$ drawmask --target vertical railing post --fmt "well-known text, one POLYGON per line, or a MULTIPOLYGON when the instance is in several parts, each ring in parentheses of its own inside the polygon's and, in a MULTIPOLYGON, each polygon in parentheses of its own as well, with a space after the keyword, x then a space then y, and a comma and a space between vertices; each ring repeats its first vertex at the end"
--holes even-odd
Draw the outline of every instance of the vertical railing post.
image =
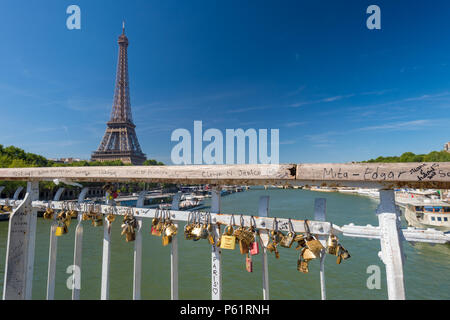
MULTIPOLYGON (((314 219, 318 221, 326 221, 326 198, 316 198, 315 200, 314 215, 314 219)), ((322 249, 320 253, 320 275, 321 295, 321 299, 326 301, 326 295, 325 274, 324 265, 326 254, 325 249, 322 249)), ((319 236, 318 238, 322 245, 326 247, 326 236, 319 236)))
MULTIPOLYGON (((221 252, 221 248, 215 245, 212 245, 211 258, 212 268, 211 272, 212 280, 211 282, 212 288, 211 292, 212 296, 212 300, 222 300, 222 275, 221 252)), ((221 187, 216 186, 211 189, 211 213, 220 213, 221 209, 221 187)), ((216 243, 220 235, 220 226, 216 224, 213 224, 213 232, 216 243)))
MULTIPOLYGON (((111 223, 108 219, 104 219, 104 231, 103 244, 102 267, 101 290, 101 300, 109 300, 109 285, 110 281, 109 277, 110 271, 111 246, 111 223)), ((108 205, 113 205, 115 201, 113 199, 109 199, 110 194, 106 191, 106 199, 105 203, 108 205)))
MULTIPOLYGON (((72 277, 73 281, 72 288, 72 300, 80 300, 81 280, 81 274, 82 252, 83 226, 82 223, 82 212, 80 211, 77 218, 77 226, 75 232, 74 258, 73 266, 74 264, 74 272, 79 273, 72 277)), ((78 205, 82 204, 86 195, 88 191, 88 187, 84 187, 81 191, 78 198, 78 205)))
MULTIPOLYGON (((268 267, 267 250, 265 245, 261 242, 262 262, 262 270, 263 292, 263 300, 269 300, 270 295, 269 294, 269 280, 268 267)), ((269 211, 269 196, 261 196, 259 200, 258 213, 259 217, 268 217, 269 211)), ((268 230, 260 230, 260 237, 262 236, 261 240, 264 242, 264 238, 268 238, 268 230)))
POLYGON ((103 243, 102 266, 101 290, 101 300, 109 300, 109 278, 110 268, 111 246, 111 223, 106 219, 104 219, 104 230, 103 243))
MULTIPOLYGON (((133 282, 133 300, 141 300, 141 288, 142 266, 142 235, 141 231, 143 222, 141 217, 135 217, 138 225, 138 229, 136 231, 136 236, 134 246, 134 259, 133 282)), ((137 208, 141 208, 145 206, 144 205, 145 197, 148 191, 141 191, 138 197, 136 205, 137 208)))
POLYGON ((381 251, 379 255, 386 268, 388 295, 389 300, 405 300, 405 293, 403 273, 403 259, 402 244, 400 226, 400 213, 395 203, 395 194, 394 190, 380 190, 380 203, 377 209, 381 238, 380 237, 381 251))
MULTIPOLYGON (((49 257, 48 271, 47 286, 47 297, 46 295, 47 300, 54 300, 55 284, 56 263, 57 253, 57 237, 55 233, 57 225, 57 215, 58 214, 54 213, 54 217, 50 227, 50 234, 49 257)), ((65 189, 66 188, 60 187, 56 193, 53 200, 58 202, 60 198, 65 189)))
MULTIPOLYGON (((176 234, 172 239, 171 246, 171 300, 178 300, 179 296, 178 289, 178 238, 176 234)), ((182 193, 178 191, 178 193, 174 195, 172 203, 171 210, 179 210, 179 205, 182 193)), ((178 223, 174 222, 174 223, 178 230, 178 223)))
POLYGON ((3 299, 8 300, 32 299, 32 285, 34 265, 35 237, 36 230, 37 210, 32 208, 32 201, 38 200, 39 196, 39 184, 37 181, 27 182, 27 192, 24 199, 20 205, 14 209, 10 217, 8 232, 4 285, 3 292, 3 299))

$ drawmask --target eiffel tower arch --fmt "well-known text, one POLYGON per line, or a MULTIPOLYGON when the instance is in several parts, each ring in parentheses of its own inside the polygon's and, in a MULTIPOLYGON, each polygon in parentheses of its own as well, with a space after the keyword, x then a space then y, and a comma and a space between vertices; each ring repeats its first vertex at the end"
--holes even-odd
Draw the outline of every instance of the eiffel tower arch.
POLYGON ((125 29, 123 24, 122 33, 118 38, 119 50, 114 97, 110 120, 107 123, 107 127, 105 133, 97 150, 91 154, 91 161, 109 161, 120 160, 125 163, 130 163, 134 165, 142 165, 146 158, 145 154, 142 152, 135 130, 135 126, 132 119, 129 88, 128 66, 127 55, 128 39, 125 34, 125 29))

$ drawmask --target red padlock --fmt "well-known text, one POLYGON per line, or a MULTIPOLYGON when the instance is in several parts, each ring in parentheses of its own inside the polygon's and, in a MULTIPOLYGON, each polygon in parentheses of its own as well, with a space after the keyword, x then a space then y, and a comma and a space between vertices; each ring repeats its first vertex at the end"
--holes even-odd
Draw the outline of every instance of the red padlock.
POLYGON ((255 241, 250 244, 250 253, 251 255, 255 255, 259 254, 259 246, 257 241, 255 241))
POLYGON ((116 192, 113 193, 113 197, 115 200, 118 196, 118 193, 116 192))
POLYGON ((249 272, 253 272, 253 268, 251 256, 250 257, 248 253, 246 256, 246 270, 249 272))

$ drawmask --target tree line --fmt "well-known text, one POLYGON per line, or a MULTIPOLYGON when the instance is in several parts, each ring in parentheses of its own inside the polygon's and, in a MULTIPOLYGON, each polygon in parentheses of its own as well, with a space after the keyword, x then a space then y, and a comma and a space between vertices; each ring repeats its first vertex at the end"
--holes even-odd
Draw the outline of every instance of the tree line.
POLYGON ((399 156, 390 156, 384 157, 380 156, 375 159, 371 159, 363 162, 364 163, 368 163, 379 162, 383 163, 402 162, 450 162, 450 153, 446 151, 433 151, 427 154, 415 154, 412 152, 406 152, 399 156))
MULTIPOLYGON (((92 166, 125 166, 131 164, 126 164, 119 160, 102 162, 96 161, 81 161, 69 163, 61 163, 50 160, 42 156, 33 153, 25 152, 24 150, 14 146, 3 147, 0 143, 0 168, 10 168, 33 167, 49 167, 92 166)), ((0 181, 0 186, 5 186, 4 193, 11 195, 20 186, 26 187, 26 183, 21 181, 0 181)), ((40 184, 40 190, 51 190, 56 188, 56 185, 52 182, 47 182, 43 181, 40 184)), ((163 163, 153 159, 149 159, 145 161, 143 165, 151 166, 156 165, 165 165, 163 163)), ((90 185, 99 184, 94 183, 86 183, 86 186, 90 185)), ((125 189, 125 185, 120 188, 125 189)), ((126 185, 126 189, 128 189, 128 185, 126 185)), ((70 188, 72 187, 68 186, 66 187, 70 188)))

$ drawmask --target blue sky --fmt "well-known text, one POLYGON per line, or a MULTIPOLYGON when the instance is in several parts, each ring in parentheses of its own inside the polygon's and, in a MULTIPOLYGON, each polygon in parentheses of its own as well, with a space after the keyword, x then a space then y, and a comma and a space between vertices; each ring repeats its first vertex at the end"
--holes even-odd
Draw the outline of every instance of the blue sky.
POLYGON ((202 120, 204 129, 249 128, 280 129, 280 162, 339 162, 364 160, 382 155, 398 155, 407 151, 422 153, 442 149, 444 143, 450 140, 450 1, 380 1, 169 1, 7 1, 0 2, 0 25, 3 45, 0 51, 0 108, 1 127, 0 144, 16 146, 49 157, 80 157, 86 159, 98 147, 111 112, 118 50, 117 39, 124 18, 130 44, 128 49, 132 113, 141 147, 147 156, 170 164, 170 153, 175 143, 170 141, 171 132, 179 127, 193 131, 193 120, 202 120), (68 30, 66 9, 71 3, 81 7, 81 30, 68 30), (368 30, 366 8, 374 3, 381 8, 381 30, 368 30))

